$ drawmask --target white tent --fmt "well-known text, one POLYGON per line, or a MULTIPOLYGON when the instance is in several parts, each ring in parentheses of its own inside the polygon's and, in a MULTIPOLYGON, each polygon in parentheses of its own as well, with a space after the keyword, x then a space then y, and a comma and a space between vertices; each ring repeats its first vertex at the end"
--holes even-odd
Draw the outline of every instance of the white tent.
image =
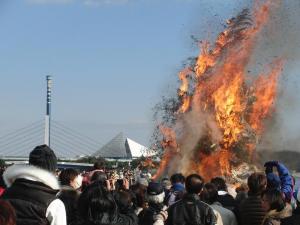
POLYGON ((124 137, 123 133, 120 133, 112 139, 106 144, 93 154, 91 155, 94 156, 98 157, 100 156, 105 158, 122 159, 128 159, 137 158, 142 156, 147 157, 155 155, 155 152, 140 144, 128 138, 124 137))
POLYGON ((132 158, 136 158, 143 157, 141 156, 147 157, 155 155, 155 152, 140 144, 128 138, 126 138, 127 143, 128 143, 132 158))

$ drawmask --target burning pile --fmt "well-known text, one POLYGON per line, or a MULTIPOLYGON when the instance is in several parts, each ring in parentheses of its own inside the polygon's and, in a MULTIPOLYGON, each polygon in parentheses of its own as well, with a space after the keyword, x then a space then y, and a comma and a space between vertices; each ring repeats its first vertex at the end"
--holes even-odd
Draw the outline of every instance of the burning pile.
POLYGON ((252 163, 255 158, 255 149, 264 129, 263 123, 266 118, 271 116, 274 106, 276 95, 278 77, 284 64, 281 59, 274 60, 268 68, 266 73, 261 74, 256 78, 250 79, 247 69, 258 35, 268 20, 273 1, 269 1, 255 5, 252 15, 249 10, 245 9, 238 16, 227 21, 227 29, 219 34, 215 43, 211 46, 209 42, 201 42, 201 52, 191 65, 182 70, 179 74, 180 85, 177 98, 172 100, 171 108, 168 104, 163 107, 166 115, 160 122, 159 128, 160 136, 160 144, 164 151, 156 177, 168 172, 172 173, 178 171, 188 174, 194 171, 209 179, 214 176, 231 176, 233 169, 237 168, 244 162, 252 163))

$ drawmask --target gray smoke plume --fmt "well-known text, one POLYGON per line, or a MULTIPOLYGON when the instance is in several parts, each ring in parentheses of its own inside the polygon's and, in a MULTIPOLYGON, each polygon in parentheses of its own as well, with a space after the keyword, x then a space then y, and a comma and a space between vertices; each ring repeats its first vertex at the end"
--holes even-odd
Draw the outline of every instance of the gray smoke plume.
MULTIPOLYGON (((174 172, 179 171, 189 174, 194 167, 190 165, 199 164, 206 165, 204 160, 207 155, 211 156, 215 155, 230 162, 233 166, 238 165, 242 162, 254 162, 252 156, 247 157, 246 151, 247 147, 260 141, 256 147, 259 150, 299 150, 298 137, 300 126, 300 121, 295 119, 295 115, 300 115, 299 97, 293 94, 299 92, 298 86, 300 78, 294 75, 298 65, 296 63, 299 58, 300 30, 299 24, 297 16, 300 11, 300 2, 294 0, 280 3, 277 7, 272 8, 269 22, 256 39, 244 39, 252 41, 255 47, 249 64, 248 57, 238 57, 234 65, 247 65, 246 72, 248 72, 250 85, 258 74, 267 74, 268 64, 279 61, 278 58, 285 60, 285 66, 280 79, 275 110, 272 117, 265 121, 265 129, 263 133, 263 138, 255 137, 255 132, 246 126, 248 107, 251 113, 252 98, 249 96, 247 107, 243 112, 241 123, 245 124, 244 129, 236 143, 229 145, 230 151, 235 152, 236 159, 231 158, 227 160, 225 155, 222 155, 222 148, 227 144, 221 141, 225 133, 221 134, 215 118, 207 112, 214 111, 208 103, 208 110, 196 110, 200 103, 205 97, 209 99, 209 94, 204 93, 206 89, 202 89, 204 94, 197 95, 197 90, 193 93, 188 90, 183 95, 180 91, 178 97, 164 98, 161 104, 157 104, 157 110, 156 116, 160 117, 160 121, 164 125, 171 128, 176 133, 171 135, 176 137, 176 143, 172 142, 172 138, 159 136, 159 132, 155 132, 158 142, 162 140, 160 148, 167 148, 165 161, 168 169, 174 172), (185 96, 193 96, 193 103, 191 110, 181 115, 178 110, 185 96), (169 156, 175 155, 176 159, 169 156)), ((208 82, 205 84, 218 87, 218 79, 211 79, 214 81, 210 83, 208 77, 218 74, 222 74, 222 66, 218 67, 226 58, 226 52, 231 50, 242 49, 247 46, 241 46, 239 40, 243 40, 243 30, 252 24, 248 9, 243 11, 234 18, 228 20, 229 34, 229 44, 221 50, 224 57, 220 57, 218 62, 215 67, 210 72, 209 68, 196 82, 208 82)), ((192 65, 195 63, 192 57, 186 64, 192 64, 191 68, 197 69, 192 65)), ((214 169, 212 164, 211 171, 219 169, 217 165, 214 169)), ((193 38, 197 43, 199 39, 193 35, 193 38)), ((247 90, 241 85, 241 91, 247 90)), ((193 76, 185 75, 185 76, 192 79, 193 76)), ((235 59, 234 56, 229 59, 235 59)), ((189 83, 193 84, 192 80, 189 83)))
POLYGON ((258 148, 261 150, 285 150, 300 151, 300 122, 299 118, 300 112, 300 75, 299 77, 300 66, 299 62, 300 58, 300 22, 299 18, 300 12, 300 0, 289 0, 287 1, 282 1, 277 10, 273 11, 270 17, 270 21, 260 36, 253 60, 250 66, 254 70, 261 70, 262 65, 269 63, 276 57, 283 56, 285 60, 285 64, 279 85, 278 96, 276 110, 272 119, 266 123, 267 127, 262 140, 258 148))

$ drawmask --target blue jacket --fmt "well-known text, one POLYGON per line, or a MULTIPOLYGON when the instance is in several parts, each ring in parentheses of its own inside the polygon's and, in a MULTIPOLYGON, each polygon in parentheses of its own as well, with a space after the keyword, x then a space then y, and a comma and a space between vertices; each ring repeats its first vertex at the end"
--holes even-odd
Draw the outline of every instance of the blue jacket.
POLYGON ((276 188, 280 190, 283 194, 285 198, 285 201, 290 202, 292 197, 294 184, 292 177, 289 172, 289 171, 283 164, 278 162, 279 161, 270 161, 266 163, 265 162, 267 181, 268 179, 268 186, 272 188, 276 188), (279 175, 279 177, 273 173, 273 167, 276 167, 279 175))

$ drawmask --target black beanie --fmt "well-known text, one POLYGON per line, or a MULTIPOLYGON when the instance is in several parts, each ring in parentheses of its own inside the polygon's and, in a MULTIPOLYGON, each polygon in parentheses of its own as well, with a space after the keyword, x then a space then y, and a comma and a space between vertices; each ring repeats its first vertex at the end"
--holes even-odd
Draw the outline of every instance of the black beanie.
POLYGON ((46 145, 42 145, 35 147, 32 151, 29 156, 29 164, 35 166, 39 167, 48 171, 53 172, 57 169, 57 159, 55 154, 51 148, 46 145))
POLYGON ((150 182, 147 188, 147 194, 150 195, 158 195, 162 193, 163 191, 164 193, 164 190, 162 184, 161 184, 157 182, 150 182))

